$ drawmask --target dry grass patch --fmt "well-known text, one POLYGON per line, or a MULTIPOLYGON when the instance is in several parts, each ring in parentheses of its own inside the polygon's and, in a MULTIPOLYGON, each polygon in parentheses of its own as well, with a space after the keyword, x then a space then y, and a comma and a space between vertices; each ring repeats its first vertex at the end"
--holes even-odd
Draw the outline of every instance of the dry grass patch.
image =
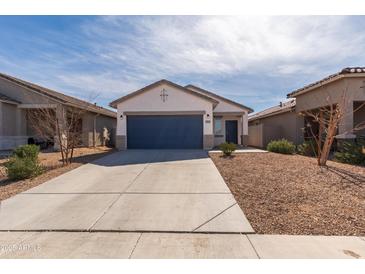
POLYGON ((320 169, 316 164, 316 159, 297 155, 284 155, 273 153, 242 153, 235 155, 231 158, 225 158, 218 154, 210 155, 254 229, 257 233, 272 234, 348 235, 365 235, 365 168, 328 161, 328 169, 320 169))

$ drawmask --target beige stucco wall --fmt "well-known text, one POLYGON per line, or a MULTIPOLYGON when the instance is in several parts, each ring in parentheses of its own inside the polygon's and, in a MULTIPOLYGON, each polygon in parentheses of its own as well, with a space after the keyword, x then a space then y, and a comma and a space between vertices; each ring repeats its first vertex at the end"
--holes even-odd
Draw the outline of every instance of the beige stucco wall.
POLYGON ((270 141, 284 138, 292 142, 297 145, 303 143, 303 134, 302 129, 304 126, 304 121, 303 117, 299 116, 294 112, 287 112, 260 119, 259 119, 249 123, 249 145, 254 146, 263 147, 265 148, 270 141))
POLYGON ((117 130, 116 132, 117 136, 127 136, 126 127, 126 120, 125 113, 132 112, 148 112, 153 113, 157 112, 160 114, 166 113, 167 114, 182 114, 188 112, 193 113, 195 112, 204 113, 203 135, 213 135, 213 125, 212 118, 213 106, 212 102, 185 92, 166 84, 162 84, 160 85, 122 102, 117 105, 117 130), (165 89, 168 96, 166 101, 161 100, 160 94, 162 89, 165 89), (123 119, 119 118, 123 114, 123 119))
POLYGON ((328 101, 335 103, 340 102, 344 92, 348 101, 365 101, 365 88, 364 90, 365 82, 365 75, 360 77, 346 77, 327 84, 322 87, 316 88, 308 92, 296 96, 296 111, 298 112, 309 109, 314 109, 319 107, 328 105, 328 101))
POLYGON ((258 147, 262 148, 264 146, 263 143, 263 124, 261 123, 262 124, 258 123, 260 124, 255 124, 249 125, 248 130, 248 144, 249 146, 258 147))
MULTIPOLYGON (((214 108, 214 112, 242 112, 243 110, 243 109, 235 105, 229 103, 217 97, 215 97, 213 98, 219 102, 219 104, 214 108)), ((203 94, 205 93, 200 92, 199 89, 197 89, 193 87, 189 87, 189 89, 199 93, 203 94)))
POLYGON ((44 95, 38 94, 35 92, 31 91, 24 87, 18 85, 12 82, 10 82, 4 79, 0 78, 0 93, 6 95, 11 98, 24 104, 51 104, 57 102, 53 100, 52 100, 44 95))
POLYGON ((329 105, 329 102, 334 103, 339 103, 343 102, 343 95, 346 99, 346 114, 339 125, 339 134, 351 134, 354 124, 353 105, 354 101, 365 101, 365 74, 354 74, 352 75, 348 75, 340 79, 316 88, 305 93, 296 96, 296 111, 299 112, 310 109, 313 109, 324 106, 329 105))
POLYGON ((0 150, 6 150, 11 149, 19 145, 27 144, 26 124, 25 115, 25 111, 17 108, 17 106, 13 104, 9 104, 4 102, 0 102, 0 150))
POLYGON ((1 124, 2 126, 2 136, 12 136, 17 135, 17 126, 15 122, 17 118, 17 109, 16 105, 4 103, 2 105, 2 114, 3 112, 1 124))

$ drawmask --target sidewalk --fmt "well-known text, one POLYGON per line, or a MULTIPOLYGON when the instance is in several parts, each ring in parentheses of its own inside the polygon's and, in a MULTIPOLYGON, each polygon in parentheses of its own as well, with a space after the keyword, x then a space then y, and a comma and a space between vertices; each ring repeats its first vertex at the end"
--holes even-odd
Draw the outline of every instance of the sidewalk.
POLYGON ((155 233, 87 232, 0 232, 0 258, 214 258, 218 259, 229 258, 338 258, 365 258, 365 237, 345 236, 309 236, 238 234, 210 234, 188 233, 155 233))

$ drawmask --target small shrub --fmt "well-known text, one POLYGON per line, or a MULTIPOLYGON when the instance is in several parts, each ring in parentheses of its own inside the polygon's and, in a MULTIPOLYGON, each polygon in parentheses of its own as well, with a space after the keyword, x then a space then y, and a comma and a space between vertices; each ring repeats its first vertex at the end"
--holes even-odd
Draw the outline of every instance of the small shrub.
POLYGON ((220 145, 219 147, 222 151, 224 155, 225 156, 230 156, 236 149, 236 144, 232 143, 228 143, 226 142, 221 144, 220 145))
POLYGON ((308 156, 312 156, 310 157, 316 156, 316 145, 315 141, 312 140, 306 141, 302 144, 297 146, 297 153, 301 155, 308 156))
POLYGON ((271 152, 274 152, 284 154, 294 154, 295 152, 295 145, 291 142, 285 139, 280 139, 282 140, 274 140, 270 142, 267 146, 267 150, 271 152))
POLYGON ((13 153, 8 162, 5 163, 5 166, 8 178, 12 180, 20 180, 34 177, 42 173, 43 169, 39 163, 38 159, 39 149, 36 145, 25 145, 20 147, 19 147, 13 151, 13 153))
POLYGON ((16 157, 23 158, 28 158, 36 160, 38 157, 39 151, 39 147, 36 145, 24 145, 14 149, 14 150, 12 155, 16 157))
POLYGON ((337 161, 343 163, 361 165, 365 165, 365 155, 363 151, 364 142, 354 143, 356 142, 344 142, 341 151, 335 153, 334 158, 337 161))

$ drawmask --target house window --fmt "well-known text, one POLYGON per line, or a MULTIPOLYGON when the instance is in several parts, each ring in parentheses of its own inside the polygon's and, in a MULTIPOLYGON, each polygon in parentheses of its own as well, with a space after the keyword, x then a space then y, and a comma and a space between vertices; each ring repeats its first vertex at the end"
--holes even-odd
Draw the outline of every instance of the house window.
POLYGON ((222 119, 220 118, 215 118, 214 121, 214 133, 217 134, 223 133, 222 132, 222 119))

